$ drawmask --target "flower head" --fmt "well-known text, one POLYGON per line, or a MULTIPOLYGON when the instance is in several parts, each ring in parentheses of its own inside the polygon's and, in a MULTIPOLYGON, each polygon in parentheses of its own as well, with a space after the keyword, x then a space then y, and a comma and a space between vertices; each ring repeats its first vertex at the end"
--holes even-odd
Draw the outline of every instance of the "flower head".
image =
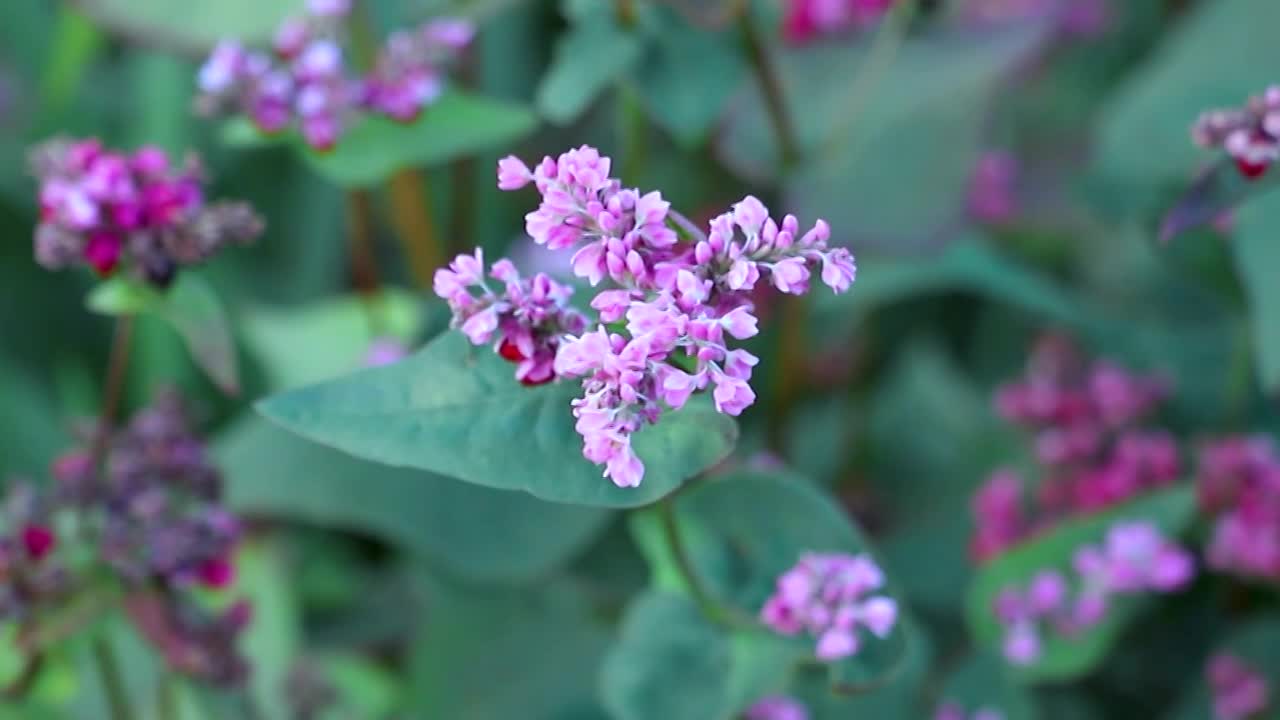
POLYGON ((1225 150, 1233 159, 1241 175, 1250 180, 1260 178, 1280 156, 1280 86, 1270 86, 1262 94, 1249 98, 1244 107, 1212 110, 1203 113, 1192 127, 1192 139, 1202 147, 1225 150))
POLYGON ((872 594, 884 586, 884 575, 869 555, 823 554, 811 553, 803 556, 797 564, 778 578, 775 592, 765 603, 760 614, 763 622, 777 632, 786 635, 805 634, 816 639, 815 654, 819 660, 834 661, 857 654, 862 641, 860 629, 879 639, 887 638, 897 623, 898 607, 894 600, 884 595, 872 594))

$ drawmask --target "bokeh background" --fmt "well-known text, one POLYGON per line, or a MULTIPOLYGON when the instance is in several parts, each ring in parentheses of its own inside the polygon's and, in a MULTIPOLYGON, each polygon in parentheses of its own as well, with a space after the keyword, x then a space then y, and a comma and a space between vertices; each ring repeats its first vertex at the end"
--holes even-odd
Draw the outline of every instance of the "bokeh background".
MULTIPOLYGON (((594 675, 625 605, 648 581, 622 512, 570 507, 353 459, 286 434, 253 415, 253 400, 358 368, 379 338, 415 346, 448 328, 448 310, 429 293, 431 271, 475 245, 531 268, 559 263, 523 236, 532 193, 499 193, 493 167, 509 152, 530 160, 588 142, 612 156, 624 182, 662 193, 689 216, 703 221, 750 192, 806 222, 822 216, 858 258, 859 279, 848 295, 761 301, 759 403, 744 416, 735 463, 787 467, 834 492, 872 536, 923 630, 909 669, 886 688, 841 706, 830 718, 924 718, 956 682, 1024 704, 1026 718, 1194 717, 1204 655, 1241 620, 1274 603, 1273 591, 1203 583, 1132 624, 1107 660, 1082 680, 1044 687, 1007 686, 996 662, 975 654, 961 616, 972 573, 970 497, 992 469, 1026 454, 1026 439, 994 415, 993 388, 1022 372, 1032 343, 1050 329, 1073 337, 1086 352, 1170 377, 1176 389, 1159 422, 1182 438, 1277 430, 1272 391, 1280 381, 1280 204, 1260 193, 1235 211, 1162 244, 1158 223, 1212 156, 1191 144, 1188 128, 1203 109, 1240 104, 1276 78, 1280 5, 1271 0, 905 0, 877 23, 798 33, 786 21, 792 0, 589 0, 561 3, 539 0, 356 0, 362 31, 374 35, 443 13, 474 19, 480 32, 453 72, 454 88, 503 105, 478 115, 423 115, 440 130, 420 135, 405 157, 430 159, 356 188, 339 183, 310 152, 293 145, 252 143, 193 111, 196 73, 206 52, 226 34, 263 38, 300 3, 290 0, 8 0, 0 16, 0 477, 44 478, 73 421, 97 412, 112 325, 83 306, 94 279, 81 271, 50 273, 34 264, 30 240, 38 209, 24 157, 31 144, 56 135, 95 136, 112 146, 155 145, 204 156, 216 195, 251 200, 269 224, 257 246, 225 252, 203 270, 230 310, 244 382, 239 396, 224 396, 194 367, 180 338, 160 320, 140 318, 124 406, 137 409, 165 385, 182 389, 225 472, 231 505, 252 520, 239 586, 255 600, 252 691, 264 717, 287 717, 299 664, 313 669, 340 697, 333 718, 601 718, 594 675), (780 143, 768 85, 784 99, 790 143, 780 143)), ((95 681, 68 657, 44 689, 52 717, 94 717, 95 681)), ((154 669, 122 628, 119 639, 143 695, 154 669)))

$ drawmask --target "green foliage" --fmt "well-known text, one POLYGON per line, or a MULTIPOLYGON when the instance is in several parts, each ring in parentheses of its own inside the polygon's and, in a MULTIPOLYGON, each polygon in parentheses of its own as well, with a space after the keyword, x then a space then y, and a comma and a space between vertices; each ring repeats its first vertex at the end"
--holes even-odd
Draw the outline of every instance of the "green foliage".
POLYGON ((255 147, 282 141, 289 143, 315 171, 333 183, 345 188, 359 188, 379 184, 399 170, 421 165, 441 165, 462 156, 513 143, 532 131, 537 124, 534 115, 522 105, 458 91, 448 91, 425 110, 420 118, 406 124, 371 115, 364 117, 343 133, 341 143, 334 149, 322 152, 310 149, 296 133, 287 133, 277 138, 264 137, 243 119, 232 120, 223 131, 224 141, 234 146, 255 147))
POLYGON ((635 435, 634 443, 648 470, 640 488, 620 488, 600 476, 600 470, 581 457, 581 439, 574 430, 569 401, 580 389, 570 382, 526 389, 513 379, 512 367, 486 348, 472 347, 460 333, 448 333, 405 362, 388 367, 365 370, 337 380, 281 394, 260 403, 259 410, 271 420, 304 437, 377 462, 422 469, 498 489, 521 490, 553 502, 612 507, 631 507, 653 502, 725 456, 736 441, 736 425, 703 402, 695 402, 635 435))
POLYGON ((298 14, 305 6, 304 0, 283 0, 267 3, 250 0, 86 0, 80 4, 84 12, 105 26, 129 36, 167 47, 194 50, 207 50, 223 38, 236 37, 252 41, 268 41, 278 24, 287 17, 298 14))
POLYGON ((172 288, 157 290, 144 283, 118 276, 99 284, 87 298, 88 308, 99 314, 113 316, 152 315, 165 321, 181 336, 191 355, 192 360, 225 392, 234 394, 239 392, 239 377, 236 348, 224 307, 214 290, 201 277, 190 272, 180 273, 172 288))
MULTIPOLYGON (((1119 522, 1140 520, 1150 522, 1168 536, 1180 535, 1195 517, 1195 498, 1191 487, 1176 487, 1155 492, 1099 513, 1071 520, 1019 545, 991 561, 979 573, 969 590, 967 616, 970 629, 978 645, 998 652, 1002 639, 1002 629, 994 614, 994 602, 1000 591, 1007 586, 1025 587, 1037 572, 1048 569, 1070 572, 1073 555, 1084 544, 1101 542, 1109 528, 1119 522)), ((1043 639, 1043 655, 1036 663, 1016 670, 1018 679, 1031 682, 1058 681, 1074 678, 1090 671, 1102 661, 1121 633, 1147 603, 1145 598, 1118 597, 1109 602, 1107 613, 1100 623, 1069 638, 1048 632, 1043 639)))
POLYGON ((1280 284, 1277 280, 1277 270, 1280 266, 1280 236, 1276 235, 1280 227, 1280 197, 1273 195, 1243 207, 1238 214, 1237 232, 1232 242, 1238 275, 1248 297, 1253 340, 1252 345, 1259 383, 1272 395, 1280 390, 1280 284))
MULTIPOLYGON (((905 39, 880 72, 859 77, 856 81, 832 85, 827 68, 873 68, 873 40, 824 45, 778 55, 788 108, 806 161, 785 184, 789 211, 805 218, 826 217, 839 237, 862 239, 861 247, 917 247, 956 222, 963 204, 969 175, 978 154, 984 110, 999 78, 1034 48, 1044 34, 1041 27, 1016 27, 988 35, 942 31, 905 39)), ((780 156, 762 95, 754 85, 744 93, 743 105, 719 143, 723 159, 741 172, 763 179, 779 172, 780 156)))
POLYGON ((611 514, 606 510, 545 502, 520 491, 501 490, 465 483, 420 470, 390 467, 360 460, 290 434, 258 418, 246 418, 222 436, 215 453, 227 475, 229 503, 237 510, 318 524, 323 527, 370 533, 420 554, 452 575, 475 581, 524 582, 547 574, 579 551, 602 531, 611 514), (360 487, 359 502, 352 502, 352 487, 360 487))
POLYGON ((598 3, 583 13, 557 42, 554 60, 538 87, 537 102, 539 111, 552 122, 565 125, 577 118, 599 94, 632 68, 642 55, 643 41, 634 29, 620 26, 611 4, 598 3))

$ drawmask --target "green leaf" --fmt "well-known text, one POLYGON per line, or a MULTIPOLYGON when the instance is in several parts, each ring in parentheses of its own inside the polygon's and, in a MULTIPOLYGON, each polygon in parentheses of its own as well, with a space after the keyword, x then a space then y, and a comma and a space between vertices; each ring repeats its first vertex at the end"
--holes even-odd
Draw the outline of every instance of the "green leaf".
POLYGON ((422 555, 453 576, 476 582, 527 582, 553 571, 585 548, 604 529, 612 514, 606 510, 545 502, 521 492, 496 490, 421 471, 377 465, 302 439, 257 418, 247 418, 224 434, 215 445, 215 455, 225 472, 229 505, 239 511, 304 521, 326 527, 371 533, 422 555))
POLYGON ((513 589, 487 588, 479 590, 451 587, 423 578, 428 618, 414 644, 410 665, 410 717, 458 720, 490 720, 498 718, 526 718, 541 720, 571 720, 600 717, 594 681, 608 642, 608 628, 592 615, 581 590, 564 581, 538 586, 513 589))
MULTIPOLYGON (((1117 523, 1138 520, 1151 522, 1168 536, 1176 536, 1188 527, 1195 514, 1194 490, 1187 485, 1152 493, 1101 513, 1067 521, 1046 533, 1025 542, 993 560, 980 571, 969 591, 967 616, 970 629, 977 644, 995 652, 1000 652, 1003 631, 993 612, 994 602, 1000 591, 1009 585, 1024 586, 1040 571, 1055 568, 1069 573, 1074 554, 1082 545, 1102 542, 1108 530, 1117 523)), ((1102 661, 1128 623, 1133 620, 1149 598, 1121 596, 1112 600, 1103 621, 1073 638, 1046 632, 1042 638, 1043 654, 1037 663, 1014 670, 1020 680, 1032 682, 1069 680, 1086 673, 1102 661)))
POLYGON ((239 121, 224 126, 223 142, 244 147, 253 147, 280 142, 289 142, 318 173, 339 186, 353 188, 372 186, 390 178, 397 171, 408 167, 439 165, 463 156, 510 145, 533 131, 536 126, 536 116, 521 104, 450 90, 425 110, 420 118, 410 123, 400 123, 377 116, 365 116, 355 122, 343 135, 335 148, 326 152, 318 152, 308 147, 295 132, 266 137, 239 121))
POLYGON ((514 380, 512 367, 489 349, 471 346, 460 333, 450 332, 427 345, 421 352, 393 366, 364 370, 333 381, 281 394, 259 403, 259 412, 299 435, 372 461, 427 470, 498 489, 525 491, 545 500, 584 505, 631 507, 654 502, 726 456, 736 440, 736 424, 699 400, 679 411, 665 414, 660 422, 639 432, 634 439, 636 450, 648 469, 639 488, 618 488, 581 455, 581 439, 575 431, 569 401, 581 392, 577 383, 563 382, 527 389, 514 380))
POLYGON ((195 52, 211 49, 221 39, 234 37, 250 44, 268 40, 281 21, 290 16, 302 14, 306 0, 280 0, 276 2, 260 2, 256 0, 84 0, 77 4, 99 23, 132 39, 195 52))
POLYGON ((401 696, 404 691, 398 677, 382 667, 363 657, 352 653, 326 654, 320 660, 321 669, 345 705, 359 709, 359 717, 377 718, 390 716, 400 706, 401 696))
POLYGON ((701 142, 722 114, 730 98, 736 92, 746 67, 734 33, 701 31, 680 20, 673 12, 660 9, 660 27, 644 62, 636 69, 635 82, 649 113, 681 143, 691 146, 701 142))
MULTIPOLYGON (((714 478, 675 498, 676 527, 693 573, 717 603, 733 608, 741 618, 755 618, 775 587, 776 579, 806 552, 872 552, 868 543, 848 516, 828 496, 803 479, 791 476, 743 472, 714 478)), ((886 640, 868 641, 856 656, 831 666, 832 683, 837 686, 856 686, 878 682, 900 670, 905 652, 906 640, 902 622, 886 640)), ((889 594, 897 595, 891 582, 889 594)))
POLYGON ((1184 15, 1178 27, 1136 73, 1132 73, 1101 114, 1097 153, 1100 171, 1110 180, 1140 187, 1154 187, 1156 183, 1185 180, 1205 154, 1192 143, 1188 131, 1201 112, 1214 108, 1238 106, 1276 80, 1273 68, 1280 62, 1280 48, 1270 30, 1280 22, 1280 6, 1269 0, 1240 0, 1227 3, 1203 3, 1184 15))
POLYGON ((850 695, 833 693, 826 678, 817 673, 809 672, 798 677, 793 686, 793 693, 804 701, 813 720, 847 720, 865 718, 877 720, 918 720, 924 717, 931 717, 932 707, 926 708, 924 699, 931 694, 927 684, 935 650, 928 633, 921 631, 908 615, 902 621, 908 626, 906 651, 902 670, 884 683, 866 692, 850 695))
MULTIPOLYGON (((805 162, 786 182, 787 207, 803 218, 826 217, 838 238, 854 238, 886 248, 920 243, 960 219, 971 170, 978 156, 986 105, 1003 74, 1039 44, 1044 30, 1038 25, 981 33, 949 31, 924 33, 906 38, 885 70, 864 81, 858 74, 880 60, 871 56, 872 38, 776 53, 788 108, 805 162), (831 84, 830 68, 849 69, 860 81, 831 84)), ((753 82, 720 145, 721 157, 739 172, 760 179, 778 176, 779 152, 763 98, 753 82)))
POLYGON ((616 720, 714 720, 729 717, 725 707, 731 673, 731 647, 727 634, 704 617, 688 596, 659 592, 646 594, 631 605, 623 622, 619 640, 606 657, 601 670, 601 694, 606 708, 616 720))
POLYGON ((568 124, 582 114, 596 97, 632 67, 641 57, 643 45, 641 36, 618 25, 613 7, 606 3, 595 3, 594 7, 583 13, 557 42, 553 61, 537 88, 536 103, 540 113, 549 120, 558 124, 568 124))
POLYGON ((1236 234, 1231 243, 1235 254, 1236 269, 1247 294, 1253 335, 1253 349, 1259 381, 1270 394, 1280 391, 1280 281, 1280 234, 1280 197, 1272 196, 1242 208, 1237 215, 1236 234))
POLYGON ((998 711, 1005 720, 1036 720, 1040 715, 1029 689, 1012 678, 1007 664, 998 654, 979 652, 967 656, 945 680, 941 701, 959 704, 971 716, 978 710, 984 708, 998 711))
POLYGON ((226 313, 216 293, 202 278, 190 272, 182 272, 169 290, 159 291, 141 282, 118 276, 103 282, 93 289, 87 300, 88 307, 95 312, 108 316, 153 315, 165 321, 182 337, 194 361, 221 389, 230 394, 238 394, 239 386, 236 350, 226 313))
POLYGON ((426 325, 427 311, 425 302, 418 294, 398 288, 384 288, 373 297, 349 296, 328 299, 302 306, 264 306, 248 309, 240 319, 241 331, 249 351, 260 364, 272 388, 284 389, 328 379, 360 367, 370 345, 376 338, 393 338, 408 346, 416 340, 426 325))

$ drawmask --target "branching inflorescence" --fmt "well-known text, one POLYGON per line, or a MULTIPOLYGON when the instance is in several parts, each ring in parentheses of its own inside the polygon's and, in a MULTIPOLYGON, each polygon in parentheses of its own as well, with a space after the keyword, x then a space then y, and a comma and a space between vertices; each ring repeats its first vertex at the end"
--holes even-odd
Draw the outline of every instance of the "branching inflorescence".
POLYGON ((295 125, 309 145, 320 151, 334 148, 355 111, 380 115, 401 122, 411 122, 445 90, 445 69, 473 39, 474 27, 466 20, 438 19, 411 30, 396 31, 388 37, 373 66, 361 76, 351 70, 345 47, 350 0, 309 0, 307 17, 287 19, 277 31, 272 53, 248 50, 235 40, 225 40, 216 47, 199 72, 197 109, 206 115, 228 110, 245 114, 263 133, 275 133, 295 125))
POLYGON ((1217 109, 1203 113, 1192 127, 1192 137, 1195 143, 1205 148, 1222 149, 1232 157, 1241 175, 1250 180, 1261 177, 1280 156, 1280 86, 1270 86, 1260 95, 1249 98, 1244 107, 1217 109))
POLYGON ((517 364, 516 378, 530 385, 561 378, 581 378, 584 394, 572 403, 587 459, 606 468, 604 474, 622 488, 640 485, 645 467, 630 445, 633 433, 659 419, 664 409, 681 409, 693 393, 712 387, 716 410, 735 417, 756 400, 749 383, 757 357, 729 343, 758 333, 750 292, 767 283, 786 294, 805 294, 815 273, 836 292, 845 292, 855 279, 855 261, 847 249, 829 247, 829 227, 821 220, 803 233, 794 215, 775 221, 761 202, 750 195, 713 220, 706 235, 674 211, 660 193, 626 188, 610 175, 611 160, 585 145, 530 168, 515 157, 503 158, 498 167, 499 188, 514 191, 533 184, 543 196, 540 206, 526 216, 526 230, 535 242, 551 250, 576 248, 570 262, 573 274, 595 287, 606 281, 610 284, 589 302, 600 320, 593 330, 583 314, 569 306, 571 290, 541 274, 525 280, 508 260, 498 260, 486 274, 503 284, 499 291, 488 287, 482 253, 461 256, 435 276, 435 291, 450 303, 457 326, 477 345, 493 343, 501 356, 517 364))
POLYGON ((881 639, 889 636, 898 620, 898 605, 891 597, 875 594, 884 587, 885 579, 880 567, 867 554, 811 553, 802 556, 797 564, 778 578, 775 593, 767 600, 760 613, 762 621, 776 632, 786 635, 805 633, 816 638, 815 655, 821 661, 834 661, 854 655, 861 649, 860 628, 881 639))
POLYGON ((1246 577, 1274 581, 1280 580, 1280 457, 1272 440, 1265 436, 1228 437, 1205 444, 1199 454, 1198 492, 1202 511, 1214 518, 1212 537, 1206 552, 1206 563, 1213 569, 1246 577))
POLYGON ((1075 636, 1104 620, 1113 597, 1149 592, 1170 593, 1185 587, 1195 575, 1194 559, 1191 554, 1167 538, 1152 524, 1140 521, 1117 523, 1111 527, 1101 545, 1084 544, 1074 552, 1072 578, 1055 569, 1045 569, 1035 575, 1025 587, 1009 586, 1002 589, 995 600, 994 614, 1004 628, 1004 655, 1011 663, 1024 665, 1036 662, 1042 655, 1042 632, 1048 630, 1065 637, 1075 636))
POLYGON ((984 561, 1068 515, 1087 513, 1109 507, 1147 491, 1174 482, 1181 468, 1176 440, 1166 431, 1141 429, 1139 422, 1158 408, 1169 392, 1169 383, 1157 375, 1139 375, 1108 361, 1086 361, 1063 336, 1048 335, 1040 341, 1030 357, 1025 378, 1000 387, 995 398, 996 411, 1005 419, 1033 433, 1034 454, 1044 473, 1039 486, 1037 511, 1029 513, 1024 503, 1024 480, 1020 473, 1007 467, 995 470, 975 496, 973 507, 976 529, 971 548, 974 557, 984 561))
POLYGON ((87 264, 103 277, 112 275, 123 264, 130 273, 156 286, 167 286, 181 267, 200 263, 228 244, 246 244, 262 233, 263 223, 248 204, 239 202, 206 203, 200 165, 193 156, 177 167, 159 148, 144 147, 131 154, 108 151, 95 139, 76 141, 57 139, 38 146, 31 157, 32 168, 40 183, 41 220, 35 232, 35 256, 45 268, 56 269, 79 263, 87 264))

